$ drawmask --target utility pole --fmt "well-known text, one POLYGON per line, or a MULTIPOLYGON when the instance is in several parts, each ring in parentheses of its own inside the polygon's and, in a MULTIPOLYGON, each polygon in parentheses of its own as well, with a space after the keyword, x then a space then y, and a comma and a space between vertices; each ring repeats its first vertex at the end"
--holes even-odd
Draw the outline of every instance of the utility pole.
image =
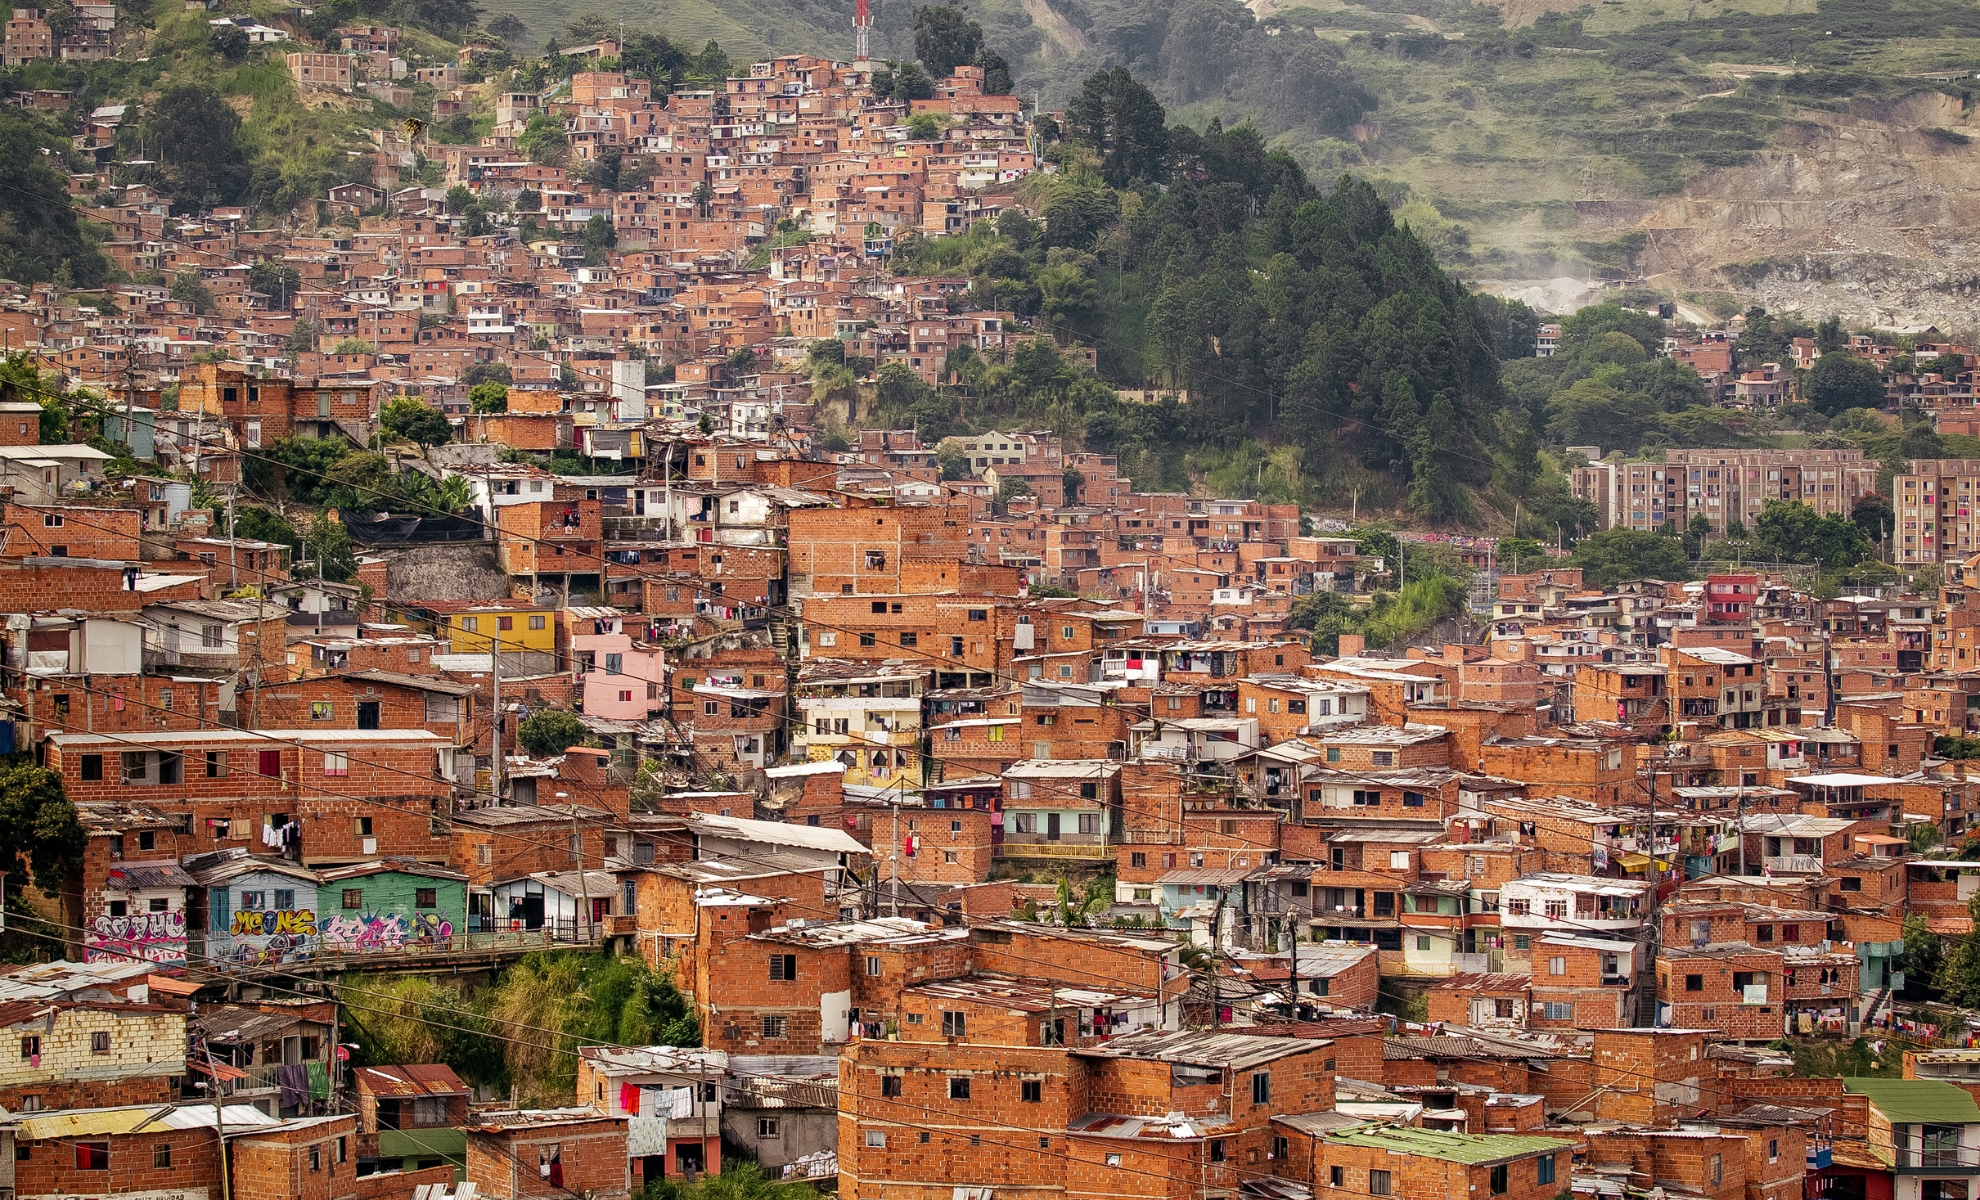
POLYGON ((224 1097, 222 1091, 222 1081, 214 1067, 210 1046, 202 1041, 202 1049, 205 1055, 209 1079, 213 1092, 221 1187, 221 1200, 231 1200, 231 1193, 224 1125, 224 1097))
POLYGON ((889 908, 891 917, 899 918, 900 881, 900 872, 899 863, 902 846, 900 838, 900 809, 898 798, 892 806, 892 827, 893 846, 890 854, 891 874, 889 908))
MULTIPOLYGON (((581 902, 577 921, 574 925, 574 932, 590 923, 588 881, 583 864, 582 835, 578 818, 578 806, 566 792, 557 792, 556 797, 569 803, 572 823, 572 854, 579 881, 581 902)), ((588 936, 583 943, 588 944, 588 936)))
POLYGON ((501 745, 502 722, 500 660, 499 618, 496 632, 490 638, 491 654, 492 700, 493 719, 491 729, 491 766, 490 791, 494 803, 499 804, 502 796, 502 771, 503 763, 501 745))

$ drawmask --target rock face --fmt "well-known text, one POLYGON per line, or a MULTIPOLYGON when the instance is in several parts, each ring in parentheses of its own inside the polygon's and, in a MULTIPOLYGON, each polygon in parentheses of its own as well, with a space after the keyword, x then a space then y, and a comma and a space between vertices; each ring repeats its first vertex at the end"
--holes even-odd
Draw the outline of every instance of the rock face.
POLYGON ((1710 170, 1691 179, 1682 196, 1647 201, 1594 197, 1577 202, 1577 223, 1586 235, 1612 238, 1640 229, 1649 240, 1639 263, 1652 283, 1677 290, 1734 291, 1770 309, 1812 317, 1839 314, 1850 324, 1951 329, 1980 326, 1980 265, 1972 256, 1980 237, 1980 127, 1967 126, 1957 97, 1927 94, 1841 113, 1807 111, 1780 129, 1780 148, 1759 153, 1745 166, 1710 170))

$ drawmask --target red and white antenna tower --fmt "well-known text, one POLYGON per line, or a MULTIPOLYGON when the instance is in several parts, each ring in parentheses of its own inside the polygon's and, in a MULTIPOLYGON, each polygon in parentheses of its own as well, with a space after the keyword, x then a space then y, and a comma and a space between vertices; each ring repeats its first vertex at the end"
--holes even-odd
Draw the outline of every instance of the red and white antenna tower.
POLYGON ((868 0, 856 0, 855 15, 856 61, 865 62, 869 60, 869 33, 871 26, 871 18, 868 0))

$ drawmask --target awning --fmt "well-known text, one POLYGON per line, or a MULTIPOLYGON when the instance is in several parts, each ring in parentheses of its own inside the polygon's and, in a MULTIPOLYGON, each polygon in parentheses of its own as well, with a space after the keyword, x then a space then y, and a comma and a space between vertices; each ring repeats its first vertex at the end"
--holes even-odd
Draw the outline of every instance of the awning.
MULTIPOLYGON (((1624 854, 1618 860, 1625 870, 1634 871, 1643 870, 1652 860, 1646 855, 1632 852, 1624 854)), ((1672 863, 1664 861, 1657 861, 1657 867, 1661 870, 1667 870, 1671 868, 1672 863)))

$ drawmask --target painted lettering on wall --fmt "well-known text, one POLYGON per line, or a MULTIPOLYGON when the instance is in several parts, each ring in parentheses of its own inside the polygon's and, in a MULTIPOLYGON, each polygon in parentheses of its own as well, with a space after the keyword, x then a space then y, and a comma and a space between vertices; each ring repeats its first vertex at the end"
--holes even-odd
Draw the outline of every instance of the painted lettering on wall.
POLYGON ((451 923, 435 913, 367 913, 360 916, 340 916, 332 918, 323 927, 325 946, 344 951, 365 951, 394 950, 425 945, 450 938, 453 933, 451 923))
POLYGON ((300 963, 310 960, 318 931, 314 909, 288 910, 245 911, 234 913, 230 931, 232 940, 224 959, 225 966, 261 966, 300 963))
POLYGON ((274 910, 263 912, 238 912, 234 914, 231 932, 234 937, 291 935, 312 936, 317 933, 314 909, 274 910))
POLYGON ((86 961, 130 961, 134 959, 160 963, 183 963, 186 958, 186 928, 184 910, 134 913, 121 916, 106 914, 97 917, 91 927, 85 948, 86 961))

